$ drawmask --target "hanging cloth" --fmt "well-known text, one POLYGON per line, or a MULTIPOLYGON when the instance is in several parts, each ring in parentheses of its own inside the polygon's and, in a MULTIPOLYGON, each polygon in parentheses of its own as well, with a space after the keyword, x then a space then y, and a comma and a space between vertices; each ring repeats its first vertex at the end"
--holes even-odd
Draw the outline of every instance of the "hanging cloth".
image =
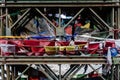
POLYGON ((86 23, 83 27, 82 25, 81 28, 89 29, 90 27, 90 23, 86 23))
POLYGON ((111 49, 110 51, 111 47, 108 47, 107 58, 107 63, 110 65, 112 65, 112 61, 111 54, 111 49))

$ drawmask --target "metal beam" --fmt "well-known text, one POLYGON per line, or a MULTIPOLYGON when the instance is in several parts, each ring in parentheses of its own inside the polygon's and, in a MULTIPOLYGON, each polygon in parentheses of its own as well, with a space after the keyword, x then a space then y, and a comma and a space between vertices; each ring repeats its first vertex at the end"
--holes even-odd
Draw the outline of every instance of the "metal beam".
POLYGON ((49 64, 47 63, 52 64, 106 64, 106 58, 104 57, 92 57, 78 56, 63 56, 57 57, 53 56, 49 57, 51 56, 48 57, 46 56, 32 57, 34 56, 28 57, 30 56, 25 57, 27 56, 21 56, 23 57, 20 56, 16 57, 18 56, 12 57, 8 56, 10 57, 3 57, 5 58, 0 57, 0 64, 4 63, 5 64, 49 64))
POLYGON ((5 80, 5 78, 4 74, 5 76, 4 65, 1 65, 2 74, 1 72, 1 74, 2 80, 5 80))
POLYGON ((27 15, 29 16, 25 16, 23 21, 22 19, 20 24, 16 26, 15 31, 14 29, 14 34, 17 34, 15 32, 18 31, 20 31, 18 30, 24 27, 25 27, 26 24, 33 18, 32 15, 27 15))
POLYGON ((29 0, 18 0, 15 2, 15 0, 3 0, 1 1, 6 1, 6 3, 55 3, 55 2, 58 3, 68 3, 66 2, 71 3, 114 3, 112 2, 116 3, 120 2, 119 0, 105 0, 107 1, 101 0, 86 0, 88 1, 84 0, 68 0, 70 1, 66 0, 33 0, 35 1, 29 0))
POLYGON ((5 35, 7 36, 11 36, 11 30, 9 25, 8 16, 8 8, 6 8, 6 18, 5 22, 6 20, 5 32, 6 32, 5 35))
POLYGON ((51 75, 52 78, 56 80, 59 80, 56 74, 45 64, 43 65, 41 65, 47 72, 50 76, 51 75))
POLYGON ((118 80, 120 80, 120 65, 118 63, 117 68, 117 74, 118 80))
POLYGON ((114 65, 112 65, 111 68, 111 80, 114 80, 114 65))
POLYGON ((14 24, 9 28, 13 29, 11 28, 15 27, 15 24, 16 26, 18 22, 22 20, 25 16, 27 13, 28 15, 28 12, 32 9, 30 8, 27 10, 26 11, 14 24))
POLYGON ((12 64, 11 69, 12 80, 15 80, 14 70, 14 66, 12 64))
POLYGON ((14 80, 18 80, 27 70, 31 67, 31 63, 19 76, 14 80))
POLYGON ((102 29, 106 30, 106 29, 102 23, 101 22, 100 20, 99 22, 97 18, 96 20, 96 17, 92 15, 93 20, 96 22, 98 22, 96 23, 100 25, 99 29, 100 27, 100 30, 104 30, 102 29))
POLYGON ((118 17, 119 19, 118 12, 118 8, 114 8, 114 13, 115 11, 114 15, 115 13, 114 17, 115 15, 114 21, 115 25, 114 23, 114 29, 116 29, 114 32, 114 39, 118 39, 119 33, 118 35, 118 31, 119 27, 118 28, 119 24, 118 21, 119 21, 118 17))
POLYGON ((80 65, 68 76, 67 80, 71 80, 72 77, 83 67, 83 63, 82 65, 80 65))
POLYGON ((59 27, 63 27, 61 25, 61 8, 59 8, 59 27))
POLYGON ((76 0, 78 1, 73 2, 75 1, 70 2, 68 1, 59 2, 53 1, 55 2, 48 1, 50 2, 46 1, 48 2, 42 1, 37 2, 33 1, 29 1, 25 2, 27 1, 17 2, 8 2, 4 5, 6 6, 0 5, 0 7, 74 7, 72 6, 77 7, 89 7, 87 8, 92 7, 115 7, 120 5, 117 5, 115 1, 114 2, 110 1, 111 2, 105 1, 107 2, 101 1, 103 2, 98 1, 100 2, 96 1, 80 1, 76 0))
MULTIPOLYGON (((40 71, 44 74, 45 74, 48 79, 51 80, 55 80, 53 79, 52 79, 51 75, 48 74, 48 72, 46 72, 44 68, 43 69, 41 65, 39 65, 38 69, 39 67, 39 71, 40 71)), ((38 66, 38 65, 37 64, 37 66, 38 66)))
POLYGON ((44 16, 42 17, 45 18, 56 30, 56 26, 44 15, 38 8, 34 8, 40 13, 40 15, 44 16))
POLYGON ((61 69, 62 71, 61 67, 61 64, 57 64, 59 65, 59 80, 62 80, 61 69))
POLYGON ((108 29, 112 29, 111 28, 100 16, 91 8, 88 9, 97 17, 95 18, 98 18, 108 29))
MULTIPOLYGON (((10 5, 6 5, 6 7, 11 7, 9 8, 14 7, 20 7, 18 8, 22 7, 20 8, 26 8, 30 7, 34 8, 39 7, 56 7, 54 8, 59 7, 74 7, 72 6, 77 7, 82 7, 80 8, 85 7, 83 8, 87 7, 85 8, 94 7, 120 7, 120 6, 118 6, 114 4, 101 4, 103 5, 99 4, 35 4, 37 5, 33 4, 8 4, 10 5)), ((0 7, 4 7, 2 6, 0 6, 0 7)))
POLYGON ((79 10, 77 14, 73 17, 72 18, 64 27, 64 28, 68 26, 80 13, 85 9, 83 8, 80 10, 79 10))
POLYGON ((75 65, 67 71, 63 76, 62 80, 68 79, 67 78, 78 66, 79 65, 75 65))
POLYGON ((3 8, 0 8, 1 14, 0 20, 1 22, 0 28, 1 30, 0 34, 3 35, 3 17, 2 19, 3 13, 3 8))
POLYGON ((90 69, 94 69, 92 70, 94 71, 104 80, 106 80, 102 75, 98 73, 98 71, 91 66, 91 64, 88 65, 92 68, 90 69))
POLYGON ((19 23, 18 21, 18 24, 15 28, 17 29, 18 28, 25 22, 26 22, 27 19, 30 15, 27 14, 24 18, 23 17, 19 23))
POLYGON ((120 28, 120 8, 118 8, 118 28, 120 28))
POLYGON ((8 65, 6 65, 7 75, 7 80, 10 80, 10 66, 8 65))

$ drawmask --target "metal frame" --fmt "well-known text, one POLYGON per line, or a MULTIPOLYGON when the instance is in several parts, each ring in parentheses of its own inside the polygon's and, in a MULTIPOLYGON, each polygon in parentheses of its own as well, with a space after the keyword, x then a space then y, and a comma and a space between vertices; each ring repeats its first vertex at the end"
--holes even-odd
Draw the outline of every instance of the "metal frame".
MULTIPOLYGON (((97 73, 98 73, 97 70, 101 68, 99 67, 98 69, 94 69, 91 65, 92 64, 101 64, 105 65, 106 63, 106 58, 104 57, 90 57, 74 56, 68 56, 70 57, 66 56, 54 57, 55 56, 51 57, 53 56, 49 57, 51 56, 44 57, 46 56, 42 57, 37 57, 33 56, 25 58, 27 57, 23 56, 18 56, 12 57, 13 56, 9 57, 0 57, 0 61, 2 72, 2 80, 5 80, 5 72, 7 72, 7 80, 10 80, 10 75, 12 78, 12 80, 18 80, 21 76, 22 75, 30 68, 32 64, 34 64, 39 67, 37 68, 44 73, 45 73, 46 77, 47 75, 49 79, 52 80, 60 80, 71 79, 74 74, 76 74, 78 71, 79 70, 85 65, 87 64, 89 66, 97 73), (60 69, 59 75, 61 75, 61 64, 74 64, 74 66, 67 71, 64 75, 57 77, 55 74, 46 64, 57 64, 59 65, 59 69, 60 69), (18 73, 14 71, 15 69, 15 65, 20 65, 18 64, 23 65, 28 64, 28 66, 19 76, 15 75, 18 73), (7 67, 5 71, 4 66, 6 66, 7 67), (12 70, 11 72, 10 68, 11 66, 12 70)), ((115 78, 119 79, 119 65, 112 64, 115 65, 111 68, 115 67, 116 69, 116 73, 117 71, 116 77, 110 76, 114 79, 117 79, 115 78)), ((104 80, 105 80, 105 79, 100 73, 99 76, 104 80)))
MULTIPOLYGON (((29 57, 26 58, 25 56, 17 57, 19 56, 12 57, 12 56, 10 57, 0 57, 0 62, 2 65, 1 64, 2 74, 2 80, 4 80, 5 69, 4 68, 5 64, 7 67, 7 79, 9 80, 10 78, 10 67, 8 66, 11 66, 13 71, 11 71, 12 80, 18 80, 24 72, 30 68, 31 67, 31 63, 32 64, 38 65, 37 64, 39 65, 39 69, 41 67, 47 71, 42 70, 43 72, 47 74, 48 72, 50 76, 51 74, 51 79, 60 80, 71 79, 74 74, 84 66, 84 64, 106 64, 106 59, 105 57, 89 57, 73 56, 68 56, 70 57, 66 56, 62 57, 63 56, 57 57, 48 56, 46 57, 37 57, 33 56, 29 57), (73 68, 72 68, 63 75, 64 76, 63 79, 61 75, 60 77, 61 73, 61 64, 74 64, 73 68), (17 71, 15 74, 15 65, 20 65, 18 64, 22 65, 26 64, 30 64, 19 76, 16 75, 17 71), (55 74, 46 64, 58 64, 59 66, 60 72, 59 72, 59 76, 58 78, 55 74), (82 64, 80 65, 77 64, 82 64), (99 58, 99 60, 97 59, 99 58), (12 66, 13 64, 14 66, 12 66), (16 76, 18 77, 15 77, 16 76)), ((95 70, 93 67, 92 68, 95 70)))
MULTIPOLYGON (((61 14, 61 8, 68 7, 72 8, 73 7, 83 8, 78 11, 78 12, 64 27, 64 28, 78 16, 84 9, 85 8, 89 8, 89 9, 95 16, 97 22, 101 21, 101 23, 100 24, 109 28, 110 29, 111 27, 98 15, 97 14, 92 8, 101 7, 110 7, 113 9, 112 12, 112 24, 113 28, 117 29, 120 27, 119 24, 120 21, 119 20, 120 16, 119 15, 120 11, 119 13, 120 6, 119 4, 120 2, 115 0, 111 1, 105 1, 107 2, 101 1, 97 2, 87 1, 83 2, 79 1, 75 2, 77 1, 67 2, 69 1, 54 2, 46 1, 48 2, 43 1, 39 2, 27 1, 28 2, 21 1, 13 2, 9 2, 5 0, 2 0, 0 7, 1 9, 1 16, 3 16, 3 9, 5 9, 6 13, 6 30, 7 28, 7 27, 11 29, 15 27, 22 19, 23 18, 28 14, 31 9, 31 8, 35 8, 35 10, 47 20, 52 26, 56 28, 53 24, 39 9, 40 8, 47 8, 51 7, 58 8, 59 14, 61 14), (7 14, 9 14, 8 12, 10 7, 15 8, 27 8, 27 9, 23 14, 11 27, 9 26, 8 25, 8 19, 7 14)), ((74 71, 75 73, 83 66, 81 65, 88 64, 94 71, 98 72, 89 64, 106 64, 106 58, 104 57, 86 57, 74 56, 54 57, 48 56, 50 57, 38 57, 20 56, 15 56, 13 57, 0 57, 0 62, 2 71, 1 76, 2 74, 2 80, 5 80, 5 75, 4 77, 5 71, 4 66, 7 66, 7 71, 6 69, 7 75, 7 80, 10 80, 10 77, 12 77, 12 80, 16 80, 21 76, 19 76, 16 78, 15 70, 13 65, 24 64, 37 64, 41 66, 42 66, 43 69, 47 69, 54 77, 54 78, 49 76, 49 74, 43 70, 41 71, 44 73, 48 76, 50 80, 63 80, 67 78, 67 77, 71 78, 70 73, 74 71), (75 72, 76 66, 65 74, 64 75, 62 79, 61 72, 61 64, 82 64, 80 65, 79 65, 77 70, 75 72), (56 77, 49 67, 48 67, 44 64, 49 64, 47 63, 53 64, 51 63, 58 64, 59 64, 59 69, 60 69, 59 73, 59 77, 56 77), (11 66, 12 70, 10 70, 10 68, 11 66)), ((119 65, 120 64, 116 65, 113 64, 111 74, 118 72, 116 73, 118 74, 114 76, 115 75, 110 76, 112 77, 111 80, 114 80, 116 77, 117 75, 117 79, 119 80, 119 73, 120 75, 119 69, 119 65), (113 70, 114 68, 115 66, 115 70, 113 70)), ((117 39, 118 37, 118 31, 117 31, 113 34, 115 35, 114 38, 117 39)), ((1 27, 3 30, 3 22, 1 17, 1 27)), ((61 25, 61 20, 59 17, 59 28, 61 25)), ((30 67, 29 65, 22 73, 21 75, 30 67)), ((4 32, 0 33, 3 34, 3 33, 4 32)), ((104 80, 104 78, 102 79, 104 80)))

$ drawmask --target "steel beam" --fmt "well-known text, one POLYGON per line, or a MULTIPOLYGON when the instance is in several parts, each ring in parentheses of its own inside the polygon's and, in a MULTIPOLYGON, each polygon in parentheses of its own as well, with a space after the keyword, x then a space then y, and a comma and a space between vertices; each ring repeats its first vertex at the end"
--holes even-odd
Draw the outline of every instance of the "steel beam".
POLYGON ((114 35, 114 39, 118 39, 118 35, 119 37, 118 32, 119 26, 118 28, 119 25, 118 20, 119 22, 118 10, 118 8, 113 9, 115 10, 114 13, 115 11, 114 15, 115 13, 114 21, 115 25, 114 23, 114 30, 115 28, 114 35))
POLYGON ((6 65, 7 76, 7 80, 10 80, 10 66, 8 65, 6 65))
POLYGON ((1 65, 1 70, 2 70, 1 74, 2 80, 5 80, 5 76, 4 65, 1 65))
POLYGON ((26 11, 15 23, 10 27, 11 29, 16 25, 17 25, 18 22, 22 20, 22 18, 24 18, 27 13, 28 15, 28 13, 31 9, 30 8, 27 10, 26 11))
POLYGON ((101 0, 86 0, 88 1, 84 0, 68 0, 70 1, 66 0, 33 0, 35 1, 29 0, 18 0, 15 2, 15 0, 3 0, 1 1, 6 1, 6 3, 115 3, 117 2, 118 4, 119 0, 105 0, 107 1, 101 0))
POLYGON ((21 21, 17 23, 18 25, 14 28, 18 29, 17 28, 21 27, 21 25, 23 25, 26 21, 30 15, 28 13, 25 17, 20 20, 21 21))
POLYGON ((47 73, 49 72, 46 72, 44 68, 40 65, 39 64, 39 68, 38 65, 36 65, 39 69, 39 71, 40 71, 44 74, 45 74, 48 79, 51 80, 55 80, 51 77, 52 76, 47 73))
POLYGON ((32 57, 26 56, 22 57, 20 56, 16 57, 18 56, 12 57, 13 56, 9 57, 3 57, 5 58, 0 57, 0 64, 4 64, 2 63, 7 64, 49 64, 47 63, 54 64, 106 64, 106 58, 104 57, 92 57, 78 56, 67 56, 61 57, 63 56, 57 57, 53 56, 49 57, 45 56, 47 57, 43 56, 45 57, 42 56, 40 57, 41 56, 37 57, 32 56, 34 57, 30 56, 32 57))
POLYGON ((3 35, 3 16, 2 18, 3 14, 3 8, 0 8, 1 14, 0 20, 1 22, 0 28, 1 30, 0 35, 3 35))
POLYGON ((80 13, 85 9, 83 8, 79 10, 77 14, 76 12, 76 15, 73 17, 72 18, 64 27, 64 28, 68 26, 80 13))
POLYGON ((80 70, 83 66, 83 64, 78 66, 77 67, 68 77, 67 80, 69 80, 80 70))
POLYGON ((56 30, 56 26, 44 15, 38 8, 34 8, 39 12, 39 14, 43 16, 43 18, 45 18, 56 30))
POLYGON ((11 66, 11 72, 12 80, 15 80, 14 72, 14 68, 15 67, 11 66))
POLYGON ((59 8, 59 27, 63 27, 61 25, 61 8, 59 8))
POLYGON ((18 80, 27 70, 31 67, 31 63, 19 76, 14 80, 18 80))
POLYGON ((100 16, 91 8, 88 9, 97 17, 95 18, 98 18, 108 29, 112 29, 111 28, 100 16))
POLYGON ((88 65, 92 68, 90 69, 93 69, 93 71, 94 71, 104 80, 106 80, 101 74, 100 75, 96 69, 94 69, 95 68, 90 65, 90 64, 88 65))
MULTIPOLYGON (((102 23, 100 21, 99 22, 97 18, 96 20, 96 17, 91 14, 92 17, 95 22, 100 25, 99 30, 104 30, 102 29, 106 30, 102 23)), ((97 27, 98 27, 98 26, 97 25, 97 27)))
POLYGON ((41 65, 46 71, 49 75, 51 75, 52 78, 56 80, 60 80, 59 79, 55 73, 45 64, 43 65, 41 65))
POLYGON ((79 65, 75 65, 69 69, 63 76, 62 80, 68 79, 67 78, 78 66, 79 65))
POLYGON ((6 20, 5 24, 6 22, 5 31, 6 32, 5 35, 7 36, 11 36, 11 29, 9 25, 8 16, 8 8, 6 8, 6 20))
POLYGON ((110 74, 111 78, 110 76, 111 80, 114 80, 114 65, 112 65, 111 68, 111 76, 110 74))
POLYGON ((59 65, 59 80, 62 80, 61 69, 62 71, 61 67, 61 64, 57 64, 59 65))
POLYGON ((120 28, 120 7, 118 7, 118 28, 120 28))
POLYGON ((17 3, 18 2, 14 3, 16 2, 8 2, 4 5, 6 6, 0 5, 0 7, 74 7, 72 6, 77 7, 113 7, 120 6, 115 3, 117 2, 91 2, 93 1, 89 2, 91 1, 87 2, 88 1, 84 2, 75 2, 69 3, 69 1, 65 2, 65 1, 62 3, 52 2, 54 3, 48 2, 50 3, 35 2, 30 2, 30 0, 27 4, 27 2, 23 2, 19 3, 21 2, 17 3))

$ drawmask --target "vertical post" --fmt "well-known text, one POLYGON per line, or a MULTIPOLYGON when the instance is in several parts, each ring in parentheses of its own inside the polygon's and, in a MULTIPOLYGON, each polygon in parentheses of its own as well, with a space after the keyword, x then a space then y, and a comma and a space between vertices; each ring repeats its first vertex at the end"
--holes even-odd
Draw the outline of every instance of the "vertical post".
POLYGON ((118 39, 118 32, 119 20, 119 7, 116 6, 119 6, 119 0, 116 0, 115 15, 115 20, 114 18, 115 23, 114 28, 115 29, 114 34, 114 38, 117 39, 118 39))
MULTIPOLYGON (((113 24, 111 24, 114 29, 115 21, 115 8, 113 6, 112 11, 112 15, 111 13, 112 18, 111 23, 113 24)), ((115 36, 113 32, 109 32, 109 35, 113 35, 114 39, 115 37, 115 36)))
POLYGON ((111 67, 111 80, 114 80, 114 63, 111 67))
POLYGON ((61 64, 59 64, 59 80, 63 80, 60 78, 62 77, 61 74, 61 64))
POLYGON ((8 65, 6 65, 7 75, 7 80, 10 80, 10 66, 8 65))
POLYGON ((59 27, 61 27, 61 8, 59 8, 59 27))
POLYGON ((1 35, 3 35, 3 17, 2 19, 3 11, 1 7, 1 28, 0 26, 1 31, 1 35))
POLYGON ((12 80, 15 80, 14 71, 14 66, 13 65, 11 66, 12 68, 11 72, 12 70, 12 75, 11 73, 12 77, 12 80))
POLYGON ((120 7, 118 7, 118 28, 120 28, 120 7))
POLYGON ((4 73, 5 75, 4 70, 4 65, 1 65, 1 67, 2 73, 1 71, 2 80, 6 80, 5 79, 4 73))
POLYGON ((115 14, 114 6, 112 9, 112 21, 111 19, 112 23, 112 27, 113 26, 115 25, 114 21, 115 17, 114 19, 115 15, 114 12, 115 14))
MULTIPOLYGON (((61 29, 61 8, 59 8, 59 24, 58 29, 61 29)), ((62 39, 62 35, 60 33, 59 38, 62 39)), ((57 31, 58 33, 58 30, 57 31)))
POLYGON ((6 8, 6 29, 8 26, 8 8, 6 8))
POLYGON ((6 28, 5 26, 6 31, 6 35, 9 36, 11 35, 11 29, 9 28, 8 17, 8 8, 6 8, 6 28))
POLYGON ((119 63, 117 66, 117 76, 118 78, 116 79, 120 80, 120 77, 119 74, 120 76, 119 71, 120 71, 119 68, 119 63))
POLYGON ((114 30, 115 28, 114 33, 114 39, 118 39, 118 29, 117 31, 118 27, 118 10, 119 9, 115 8, 115 16, 114 23, 115 21, 114 30))
POLYGON ((14 75, 16 79, 18 77, 18 73, 17 66, 14 66, 14 75))

